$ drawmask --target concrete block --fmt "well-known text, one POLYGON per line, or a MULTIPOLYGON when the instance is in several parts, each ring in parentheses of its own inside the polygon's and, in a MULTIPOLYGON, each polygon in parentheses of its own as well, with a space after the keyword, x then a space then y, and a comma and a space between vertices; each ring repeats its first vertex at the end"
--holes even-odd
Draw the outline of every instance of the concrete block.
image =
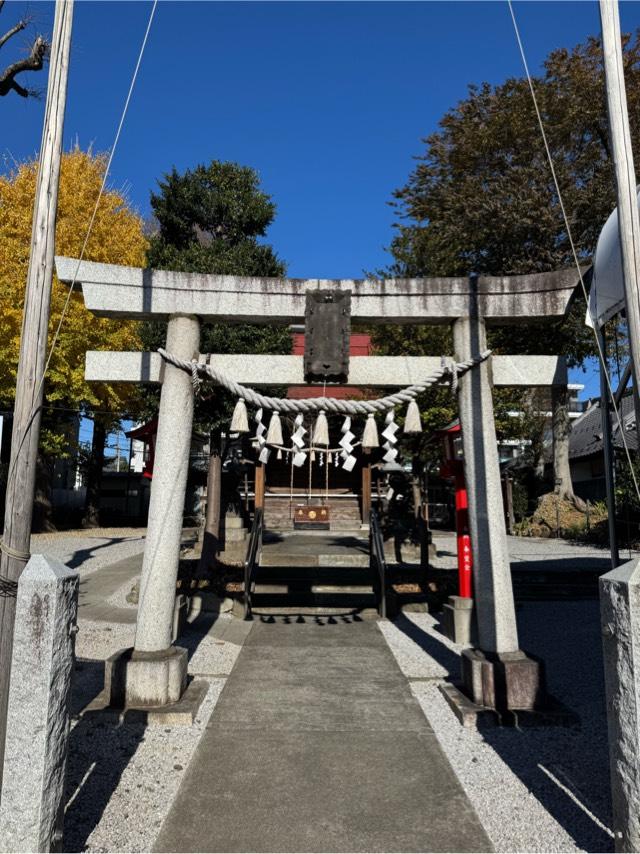
POLYGON ((640 851, 640 560, 634 559, 600 577, 600 601, 608 727, 613 817, 616 851, 640 851))
POLYGON ((450 596, 447 603, 443 607, 443 628, 446 636, 455 643, 465 646, 469 646, 472 642, 473 600, 469 598, 457 596, 450 596))
POLYGON ((20 578, 18 587, 8 712, 7 734, 0 813, 0 850, 7 852, 44 852, 62 850, 62 824, 64 805, 64 790, 69 728, 69 694, 73 670, 78 591, 78 574, 55 559, 33 554, 20 578))
POLYGON ((246 529, 242 528, 230 528, 225 530, 224 538, 226 543, 241 543, 245 541, 247 534, 246 529))
POLYGON ((229 514, 228 513, 225 517, 224 523, 225 531, 228 531, 232 529, 241 529, 246 530, 246 526, 242 517, 229 514))
POLYGON ((109 704, 117 708, 130 707, 147 707, 164 706, 178 702, 186 687, 188 658, 187 650, 181 647, 172 646, 164 650, 156 652, 139 651, 129 648, 119 651, 105 661, 105 690, 109 697, 109 704))

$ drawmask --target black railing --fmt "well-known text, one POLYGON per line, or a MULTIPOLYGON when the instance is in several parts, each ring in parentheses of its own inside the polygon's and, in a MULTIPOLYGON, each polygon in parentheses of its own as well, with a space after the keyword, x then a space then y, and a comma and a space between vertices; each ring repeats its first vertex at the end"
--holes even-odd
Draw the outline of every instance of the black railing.
POLYGON ((381 618, 385 619, 387 610, 386 595, 387 589, 386 582, 387 568, 384 550, 384 543, 378 517, 375 510, 370 510, 370 565, 371 571, 377 573, 377 584, 379 592, 379 599, 378 612, 381 618))
POLYGON ((259 563, 263 534, 263 512, 262 508, 256 508, 250 535, 244 566, 244 619, 251 619, 251 591, 255 569, 259 563))

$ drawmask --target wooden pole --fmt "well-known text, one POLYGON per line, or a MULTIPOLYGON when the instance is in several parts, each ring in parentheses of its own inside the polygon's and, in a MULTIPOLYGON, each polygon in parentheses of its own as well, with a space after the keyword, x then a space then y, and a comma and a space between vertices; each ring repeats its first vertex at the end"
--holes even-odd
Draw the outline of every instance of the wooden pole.
POLYGON ((219 551, 221 500, 221 458, 217 451, 210 455, 207 485, 207 495, 202 550, 197 574, 199 578, 205 578, 208 571, 214 566, 216 557, 219 551))
POLYGON ((34 498, 36 467, 43 397, 43 376, 46 360, 47 337, 54 258, 55 228, 73 11, 73 0, 57 0, 50 60, 47 95, 34 206, 30 260, 27 278, 15 401, 11 451, 6 498, 3 540, 0 558, 0 592, 0 783, 3 764, 7 706, 13 639, 16 598, 11 592, 29 558, 30 540, 34 498))
MULTIPOLYGON (((606 89, 610 135, 615 172, 618 206, 618 218, 624 282, 626 309, 634 388, 637 392, 640 375, 640 219, 638 212, 636 181, 630 133, 625 85, 618 4, 616 0, 599 0, 606 89)), ((640 424, 639 398, 635 396, 636 420, 640 424)))
POLYGON ((261 463, 257 462, 255 466, 254 500, 254 505, 256 509, 264 507, 265 483, 265 468, 261 463))
POLYGON ((362 524, 369 524, 371 509, 371 465, 370 452, 367 448, 363 453, 362 480, 362 524))

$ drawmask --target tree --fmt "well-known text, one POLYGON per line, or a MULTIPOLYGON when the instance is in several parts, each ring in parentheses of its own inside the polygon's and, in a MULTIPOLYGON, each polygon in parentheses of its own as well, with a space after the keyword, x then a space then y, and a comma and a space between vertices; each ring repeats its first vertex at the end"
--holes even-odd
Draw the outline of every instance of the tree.
MULTIPOLYGON (((80 293, 73 293, 50 363, 45 386, 46 403, 41 438, 42 463, 45 467, 57 456, 70 450, 63 426, 73 412, 92 416, 96 421, 94 452, 98 460, 92 469, 99 477, 103 452, 99 439, 102 428, 107 429, 126 414, 137 411, 140 401, 138 387, 122 384, 88 384, 84 378, 84 353, 91 349, 140 350, 141 344, 136 323, 97 317, 87 311, 80 293)), ((11 409, 14 397, 26 275, 28 266, 37 160, 22 163, 11 173, 0 177, 0 408, 11 409)), ((62 157, 56 232, 56 253, 79 258, 106 168, 106 157, 76 149, 62 157)), ((102 196, 85 252, 85 260, 143 266, 147 245, 142 229, 142 220, 130 207, 122 194, 108 189, 102 196)), ((54 276, 49 337, 49 346, 63 310, 68 291, 54 276)), ((95 507, 87 508, 92 521, 96 521, 95 507)), ((90 480, 88 494, 95 494, 90 480)))
MULTIPOLYGON (((287 270, 270 245, 259 241, 264 236, 275 215, 275 206, 270 197, 261 190, 258 174, 251 168, 231 162, 213 161, 180 174, 174 169, 159 182, 159 192, 151 196, 151 205, 158 224, 158 232, 151 238, 147 259, 149 267, 188 272, 251 276, 281 277, 287 270)), ((291 353, 291 336, 286 328, 253 325, 203 324, 201 336, 202 352, 239 353, 291 353)), ((200 429, 217 432, 228 427, 232 401, 227 393, 216 387, 197 402, 195 420, 200 429)), ((142 337, 149 350, 165 345, 166 324, 148 323, 143 325, 142 337)), ((157 409, 157 394, 148 394, 148 415, 157 409)))
MULTIPOLYGON (((439 130, 424 140, 426 147, 406 185, 395 192, 393 205, 399 218, 390 249, 394 259, 387 273, 400 276, 465 275, 472 271, 488 275, 537 273, 574 265, 573 257, 526 79, 510 79, 500 85, 469 86, 469 96, 443 115, 439 130)), ((578 255, 586 261, 593 251, 601 228, 616 202, 607 131, 607 119, 601 45, 598 39, 592 38, 572 50, 562 49, 552 52, 544 63, 544 73, 533 81, 578 255)), ((567 319, 545 323, 543 336, 535 325, 489 330, 489 344, 495 351, 537 354, 558 353, 566 356, 571 367, 596 353, 593 333, 584 326, 585 305, 581 294, 577 294, 567 319)), ((637 35, 624 38, 624 57, 632 138, 640 143, 640 41, 637 35)), ((568 428, 566 407, 559 406, 554 421, 560 493, 573 499, 567 456, 568 428)))
MULTIPOLYGON (((27 56, 8 65, 0 74, 0 96, 5 96, 12 91, 25 98, 38 95, 37 91, 23 87, 16 79, 17 75, 26 71, 40 71, 43 67, 49 53, 50 45, 42 36, 37 36, 34 40, 27 56)), ((25 29, 30 24, 30 17, 25 17, 0 37, 0 50, 14 36, 25 29)), ((0 13, 6 1, 0 0, 0 13)))

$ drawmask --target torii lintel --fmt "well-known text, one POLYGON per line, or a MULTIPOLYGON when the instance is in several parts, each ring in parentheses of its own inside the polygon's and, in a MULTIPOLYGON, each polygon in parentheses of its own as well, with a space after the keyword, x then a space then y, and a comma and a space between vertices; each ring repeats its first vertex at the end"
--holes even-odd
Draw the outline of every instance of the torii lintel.
MULTIPOLYGON (((336 280, 244 277, 185 273, 79 261, 71 258, 57 257, 56 262, 57 275, 63 283, 75 282, 81 287, 87 309, 99 316, 138 319, 166 319, 173 315, 195 315, 204 320, 235 323, 245 322, 285 325, 304 321, 306 291, 322 289, 351 291, 351 316, 354 321, 371 324, 431 324, 446 323, 468 315, 473 294, 469 278, 458 277, 366 280, 340 279, 336 280)), ((577 271, 573 269, 517 276, 481 276, 475 279, 479 314, 489 322, 499 324, 536 321, 565 315, 579 280, 577 271)))

